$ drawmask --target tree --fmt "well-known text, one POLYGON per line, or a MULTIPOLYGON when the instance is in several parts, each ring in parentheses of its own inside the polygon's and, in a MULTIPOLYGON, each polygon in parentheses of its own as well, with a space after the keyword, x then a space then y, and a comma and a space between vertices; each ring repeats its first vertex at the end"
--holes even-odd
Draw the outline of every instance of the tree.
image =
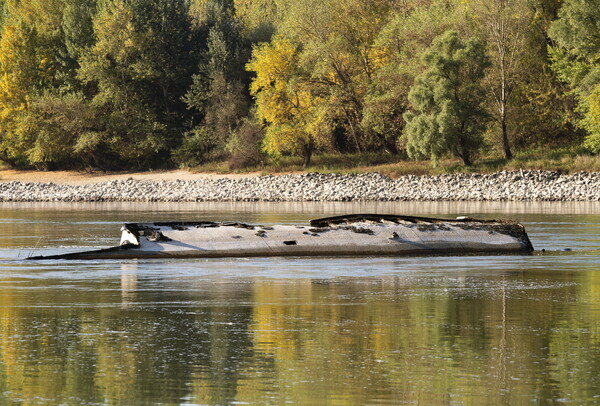
POLYGON ((98 155, 98 151, 94 148, 86 148, 91 139, 98 137, 96 110, 85 101, 83 95, 78 93, 68 93, 64 95, 57 95, 50 92, 37 98, 31 102, 27 112, 19 116, 17 123, 18 132, 29 145, 26 154, 29 163, 40 169, 72 168, 84 163, 89 167, 108 167, 98 155))
POLYGON ((336 133, 342 133, 342 150, 364 151, 378 149, 384 149, 391 153, 396 152, 396 137, 388 137, 386 132, 371 131, 372 127, 363 125, 365 98, 374 79, 377 67, 374 43, 380 30, 386 23, 394 2, 385 0, 371 0, 360 2, 349 0, 306 0, 306 1, 286 1, 282 22, 278 27, 281 32, 299 46, 298 62, 311 79, 304 84, 313 87, 312 93, 319 95, 320 108, 327 110, 334 119, 336 133))
POLYGON ((583 132, 575 127, 573 117, 576 104, 575 96, 566 83, 559 80, 550 67, 550 59, 548 53, 548 44, 554 42, 549 38, 548 31, 551 24, 557 17, 561 2, 560 0, 535 0, 526 2, 530 9, 531 19, 525 28, 524 37, 523 54, 519 59, 519 68, 510 102, 510 114, 509 119, 511 148, 530 148, 534 146, 541 147, 560 146, 578 141, 583 132))
POLYGON ((28 100, 30 92, 34 91, 39 78, 38 65, 34 45, 35 40, 29 28, 20 22, 5 24, 0 44, 0 159, 13 165, 26 162, 24 155, 28 145, 16 134, 16 117, 28 108, 28 100))
POLYGON ((63 0, 64 4, 64 8, 61 28, 64 33, 66 50, 71 58, 75 61, 76 65, 72 70, 75 76, 79 67, 78 62, 80 57, 95 43, 94 33, 93 20, 97 12, 97 0, 63 0))
POLYGON ((242 23, 244 30, 244 35, 253 42, 268 42, 275 32, 275 28, 281 17, 282 6, 279 3, 285 2, 285 0, 234 0, 235 17, 242 23))
POLYGON ((250 56, 250 46, 242 38, 242 26, 234 14, 231 3, 214 0, 209 0, 202 6, 202 20, 198 20, 199 27, 206 33, 206 49, 201 54, 198 72, 193 75, 193 82, 185 97, 188 108, 198 113, 201 122, 187 134, 181 148, 176 154, 178 160, 184 165, 199 164, 204 161, 221 157, 226 154, 226 146, 231 136, 248 112, 249 98, 247 88, 249 81, 245 66, 250 56))
POLYGON ((491 57, 492 65, 487 71, 486 79, 496 112, 495 118, 501 130, 500 138, 503 154, 506 159, 511 159, 513 155, 511 149, 508 133, 509 115, 509 107, 515 89, 521 76, 521 67, 523 58, 525 54, 525 31, 531 19, 531 13, 525 2, 521 0, 484 0, 470 3, 476 13, 476 19, 480 21, 482 31, 490 45, 489 53, 491 57))
POLYGON ((115 162, 118 166, 140 168, 159 165, 168 158, 168 150, 180 143, 188 113, 182 98, 189 86, 196 63, 191 46, 191 25, 186 0, 107 0, 94 20, 94 30, 96 41, 80 58, 79 77, 90 87, 95 89, 92 102, 104 119, 103 137, 96 137, 89 140, 97 143, 98 148, 107 149, 120 158, 115 162))
POLYGON ((264 145, 265 152, 277 156, 288 153, 303 156, 303 166, 307 167, 315 150, 330 143, 331 125, 327 109, 323 109, 324 104, 319 96, 312 93, 307 74, 300 69, 298 61, 299 56, 296 48, 287 38, 276 36, 272 42, 255 48, 252 59, 247 66, 249 70, 255 72, 256 76, 251 85, 250 91, 256 98, 256 113, 259 119, 267 123, 264 145))
POLYGON ((18 123, 22 116, 26 114, 32 101, 44 94, 47 89, 59 89, 64 85, 69 67, 69 58, 64 45, 64 38, 60 29, 63 7, 62 0, 33 0, 26 2, 10 0, 6 2, 6 15, 0 40, 0 159, 14 165, 27 165, 27 152, 31 145, 31 141, 18 123))
POLYGON ((192 74, 197 70, 198 45, 192 42, 194 34, 191 18, 189 12, 189 0, 129 0, 132 13, 132 23, 135 30, 144 34, 144 48, 139 56, 139 62, 143 67, 146 77, 141 77, 140 81, 148 97, 146 101, 162 123, 176 130, 188 113, 183 98, 191 84, 192 74))
POLYGON ((253 117, 245 117, 242 121, 231 137, 227 145, 227 149, 230 154, 229 163, 230 169, 237 169, 261 164, 264 160, 264 154, 262 151, 262 142, 264 138, 264 130, 262 125, 253 117))
POLYGON ((197 166, 206 161, 222 158, 227 152, 226 148, 232 136, 240 124, 243 117, 247 116, 248 108, 246 97, 239 82, 227 82, 223 74, 220 73, 210 81, 210 87, 207 94, 199 107, 205 115, 201 124, 187 133, 181 146, 174 153, 175 160, 181 165, 188 166, 197 166))
POLYGON ((453 2, 444 0, 428 2, 414 1, 404 1, 402 7, 396 7, 390 16, 386 25, 381 28, 375 41, 373 49, 374 73, 365 97, 362 127, 367 131, 379 134, 387 139, 397 141, 405 126, 403 115, 409 108, 408 94, 416 76, 426 68, 421 57, 434 38, 456 25, 457 21, 462 21, 453 2))
POLYGON ((6 0, 0 0, 0 37, 1 35, 1 34, 6 16, 6 11, 7 13, 6 6, 6 0))
POLYGON ((474 38, 462 43, 456 31, 448 31, 433 40, 432 45, 424 55, 424 61, 429 68, 415 79, 416 81, 409 94, 409 99, 416 112, 407 112, 404 116, 407 123, 405 134, 408 144, 409 155, 414 158, 429 156, 434 160, 449 152, 461 159, 466 166, 472 165, 472 155, 481 145, 487 114, 483 107, 485 92, 481 82, 490 63, 482 43, 474 38))
POLYGON ((148 165, 153 156, 167 147, 164 125, 159 122, 151 107, 155 102, 147 91, 148 81, 156 75, 152 64, 147 63, 151 45, 150 32, 137 29, 134 23, 133 10, 124 1, 116 0, 110 2, 103 7, 94 21, 94 31, 98 41, 82 56, 79 77, 88 85, 97 89, 92 101, 93 105, 101 112, 104 119, 102 137, 88 140, 97 144, 85 148, 109 149, 120 161, 115 162, 116 167, 132 166, 140 168, 148 165))
POLYGON ((559 17, 551 26, 549 31, 550 37, 556 42, 551 48, 551 54, 554 69, 562 80, 568 83, 575 91, 579 100, 579 108, 584 117, 579 124, 587 131, 586 146, 595 153, 600 152, 600 121, 598 112, 600 103, 600 36, 600 10, 596 0, 570 0, 559 10, 559 17))

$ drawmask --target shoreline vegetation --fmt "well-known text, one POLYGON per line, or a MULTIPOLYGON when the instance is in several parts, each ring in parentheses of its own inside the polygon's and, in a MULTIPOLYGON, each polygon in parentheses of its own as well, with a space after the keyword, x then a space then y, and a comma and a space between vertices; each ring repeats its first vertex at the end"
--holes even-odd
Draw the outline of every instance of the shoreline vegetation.
POLYGON ((187 169, 146 171, 47 171, 17 170, 0 166, 0 202, 88 202, 111 201, 260 201, 394 201, 600 201, 600 157, 577 152, 570 148, 551 150, 535 150, 517 154, 510 160, 481 156, 475 165, 467 167, 457 159, 440 160, 435 167, 428 161, 411 161, 387 154, 326 154, 314 156, 310 168, 304 169, 300 158, 288 157, 264 165, 232 171, 226 161, 187 169))
POLYGON ((377 172, 394 177, 410 174, 483 173, 515 169, 544 169, 571 172, 595 170, 600 149, 600 30, 597 0, 474 1, 446 0, 255 0, 0 0, 0 162, 14 169, 131 171, 188 168, 201 172, 377 172))
POLYGON ((552 150, 537 150, 517 153, 510 161, 496 157, 480 157, 475 165, 467 167, 456 159, 441 160, 434 166, 428 161, 411 161, 387 154, 366 153, 362 154, 322 154, 314 156, 312 164, 308 168, 304 168, 300 157, 286 157, 263 165, 231 170, 227 161, 211 163, 192 168, 137 171, 67 170, 45 171, 16 169, 0 165, 0 183, 13 182, 91 184, 132 178, 136 180, 167 181, 225 178, 240 178, 273 175, 320 173, 327 174, 362 174, 377 173, 394 179, 409 175, 424 175, 433 176, 447 174, 489 174, 505 171, 552 171, 562 174, 573 174, 583 172, 600 172, 600 156, 573 152, 572 147, 552 150))
POLYGON ((570 174, 584 171, 591 172, 600 172, 600 156, 587 153, 581 147, 575 150, 570 147, 563 148, 530 150, 517 152, 509 161, 496 155, 484 156, 479 157, 474 165, 466 166, 458 159, 442 159, 433 164, 430 160, 413 161, 400 156, 381 153, 347 154, 322 154, 314 156, 310 167, 304 168, 301 157, 285 157, 260 166, 253 166, 232 170, 227 161, 209 163, 188 169, 193 173, 207 173, 223 175, 255 173, 268 174, 303 173, 309 172, 353 174, 376 172, 394 178, 407 175, 434 175, 458 173, 479 173, 483 174, 501 171, 535 170, 548 171, 556 171, 562 174, 570 174))

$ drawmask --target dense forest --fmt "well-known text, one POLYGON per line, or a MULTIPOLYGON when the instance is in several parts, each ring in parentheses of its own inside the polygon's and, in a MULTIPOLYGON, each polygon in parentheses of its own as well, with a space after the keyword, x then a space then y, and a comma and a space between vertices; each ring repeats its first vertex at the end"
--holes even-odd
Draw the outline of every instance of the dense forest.
POLYGON ((231 167, 256 166, 269 157, 300 156, 307 165, 315 152, 354 153, 376 151, 419 159, 438 159, 451 155, 469 166, 481 151, 493 151, 509 160, 516 150, 542 146, 581 145, 594 155, 600 151, 600 8, 597 0, 57 0, 0 0, 0 161, 13 167, 131 169, 200 165, 206 162, 228 160, 231 167))

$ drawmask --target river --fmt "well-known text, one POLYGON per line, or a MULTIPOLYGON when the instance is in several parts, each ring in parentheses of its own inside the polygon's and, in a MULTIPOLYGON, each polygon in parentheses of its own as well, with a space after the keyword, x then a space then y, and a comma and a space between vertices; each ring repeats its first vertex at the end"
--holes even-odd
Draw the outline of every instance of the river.
POLYGON ((510 405, 530 403, 600 404, 600 203, 368 203, 90 203, 86 204, 0 203, 0 404, 66 404, 89 405, 118 404, 220 405, 224 404, 377 405, 510 405), (158 260, 26 261, 25 257, 118 245, 120 224, 127 222, 170 220, 233 220, 267 225, 306 223, 308 219, 350 212, 371 212, 450 217, 509 218, 524 223, 536 251, 533 255, 395 258, 284 258, 158 260))

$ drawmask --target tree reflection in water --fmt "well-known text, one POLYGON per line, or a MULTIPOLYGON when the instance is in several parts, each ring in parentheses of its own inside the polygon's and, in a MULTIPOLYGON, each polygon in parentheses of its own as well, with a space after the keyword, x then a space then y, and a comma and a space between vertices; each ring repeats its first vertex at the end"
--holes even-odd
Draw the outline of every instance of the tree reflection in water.
POLYGON ((598 402, 600 383, 600 274, 597 259, 600 237, 599 205, 511 203, 476 204, 387 202, 363 204, 240 205, 230 208, 218 204, 81 206, 1 205, 0 214, 0 404, 284 404, 520 404, 525 402, 587 404, 598 402), (483 218, 508 217, 525 223, 535 247, 548 250, 544 255, 501 257, 366 258, 106 261, 69 261, 27 262, 20 259, 34 246, 41 251, 56 248, 72 251, 91 246, 111 246, 121 222, 203 218, 230 219, 263 224, 305 222, 309 217, 342 214, 346 212, 378 212, 453 216, 467 213, 483 218))
POLYGON ((29 280, 27 289, 18 281, 5 279, 2 284, 1 308, 2 370, 0 377, 4 398, 89 403, 190 403, 199 404, 312 402, 361 404, 374 403, 456 402, 490 404, 556 399, 563 396, 579 400, 592 399, 598 395, 599 302, 589 289, 597 290, 600 277, 590 273, 569 274, 561 281, 546 279, 527 271, 497 273, 485 279, 467 274, 430 277, 412 274, 381 277, 312 279, 226 278, 169 278, 167 274, 147 275, 137 272, 135 263, 123 264, 121 280, 67 281, 29 280))

